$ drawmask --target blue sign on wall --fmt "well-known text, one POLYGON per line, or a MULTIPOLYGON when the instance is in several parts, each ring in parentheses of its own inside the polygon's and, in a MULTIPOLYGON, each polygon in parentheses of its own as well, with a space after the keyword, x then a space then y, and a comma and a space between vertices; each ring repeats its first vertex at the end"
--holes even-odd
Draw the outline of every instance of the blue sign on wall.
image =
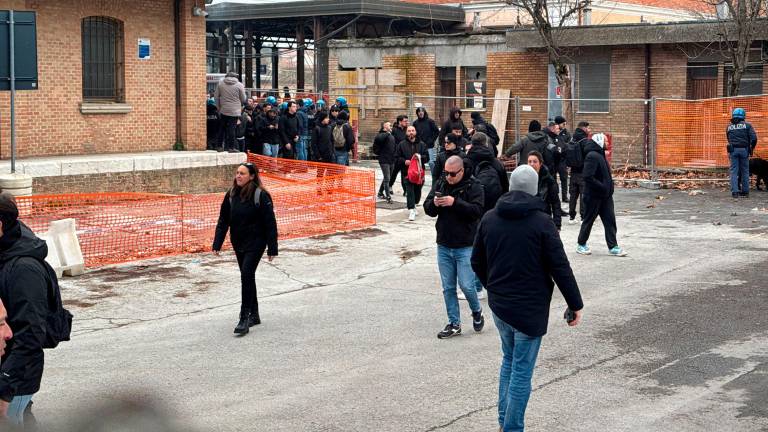
MULTIPOLYGON (((36 35, 36 12, 24 11, 14 11, 15 73, 16 82, 15 86, 17 90, 38 90, 38 77, 36 35)), ((10 91, 10 14, 8 10, 0 11, 0 91, 10 91)))
POLYGON ((147 60, 151 58, 151 44, 150 39, 140 38, 138 41, 138 58, 141 59, 147 60))

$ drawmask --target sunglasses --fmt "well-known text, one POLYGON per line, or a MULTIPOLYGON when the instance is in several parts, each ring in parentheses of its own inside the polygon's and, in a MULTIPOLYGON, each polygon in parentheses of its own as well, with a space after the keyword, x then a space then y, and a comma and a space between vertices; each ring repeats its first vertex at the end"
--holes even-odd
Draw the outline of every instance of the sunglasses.
POLYGON ((458 171, 454 172, 444 171, 447 176, 451 177, 455 177, 461 173, 464 169, 463 168, 458 171))

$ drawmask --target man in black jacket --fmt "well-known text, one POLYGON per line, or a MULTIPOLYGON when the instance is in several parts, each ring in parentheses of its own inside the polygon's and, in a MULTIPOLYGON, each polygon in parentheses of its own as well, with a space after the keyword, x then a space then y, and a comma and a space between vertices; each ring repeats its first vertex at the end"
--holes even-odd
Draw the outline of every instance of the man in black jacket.
POLYGON ((352 127, 349 123, 349 114, 345 111, 340 111, 337 117, 336 123, 332 125, 331 135, 334 146, 335 157, 337 165, 349 166, 349 156, 353 148, 355 141, 355 133, 352 127), (341 137, 338 136, 340 131, 341 137), (339 143, 337 138, 341 140, 339 143))
POLYGON ((531 380, 542 338, 546 334, 553 288, 556 283, 570 309, 575 312, 575 318, 567 324, 574 326, 580 322, 583 305, 580 293, 557 230, 544 211, 544 203, 536 196, 538 179, 536 172, 529 165, 521 165, 512 173, 509 192, 500 199, 495 209, 485 214, 478 229, 471 260, 472 268, 487 289, 490 308, 500 336, 503 354, 500 375, 498 409, 500 428, 505 431, 523 431, 525 412, 531 390, 531 380))
POLYGON ((472 123, 473 127, 470 133, 473 137, 475 133, 482 132, 487 136, 487 145, 494 151, 494 157, 498 157, 498 146, 500 139, 498 132, 493 124, 488 122, 480 113, 475 111, 471 113, 472 123))
MULTIPOLYGON (((311 138, 311 153, 317 162, 322 162, 326 164, 331 164, 335 163, 335 153, 332 140, 332 133, 328 113, 324 111, 320 111, 315 116, 315 126, 312 131, 311 138)), ((318 166, 316 171, 317 183, 317 195, 321 195, 329 192, 330 185, 326 184, 325 179, 326 175, 332 175, 335 171, 326 166, 318 166)))
POLYGON ((398 144, 395 155, 396 163, 400 166, 405 167, 403 173, 407 202, 407 207, 409 211, 408 221, 414 221, 417 215, 416 204, 420 202, 422 192, 423 184, 416 184, 411 182, 408 178, 408 171, 411 164, 413 156, 417 154, 420 155, 421 170, 425 170, 429 157, 425 144, 417 139, 415 127, 409 126, 406 133, 407 138, 398 144))
POLYGON ((576 150, 580 151, 582 156, 569 165, 570 171, 570 175, 569 188, 570 192, 569 207, 569 224, 575 224, 576 210, 576 203, 579 202, 579 216, 584 220, 584 204, 583 195, 580 200, 580 197, 583 193, 585 187, 582 173, 583 169, 583 147, 589 139, 590 132, 589 123, 585 121, 579 123, 572 137, 572 141, 569 145, 574 146, 576 150))
POLYGON ((0 419, 7 417, 12 424, 22 425, 24 421, 24 413, 34 394, 39 391, 44 367, 44 357, 43 346, 46 335, 46 320, 49 313, 49 290, 52 285, 51 274, 44 263, 48 250, 45 242, 34 235, 31 230, 18 220, 18 209, 12 196, 8 194, 0 194, 0 299, 7 309, 8 317, 6 323, 14 332, 14 337, 7 345, 0 361, 0 419))
MULTIPOLYGON (((477 132, 472 136, 470 148, 466 152, 476 169, 480 162, 487 161, 493 168, 498 178, 502 194, 509 192, 509 183, 508 174, 502 162, 497 159, 493 152, 489 137, 482 132, 477 132)), ((487 208, 489 203, 486 203, 487 208)))
POLYGON ((542 131, 541 124, 536 120, 532 120, 529 125, 529 133, 518 142, 511 146, 505 153, 506 156, 511 157, 517 154, 518 158, 518 164, 524 164, 527 160, 527 155, 532 151, 537 151, 543 155, 545 164, 550 170, 554 169, 554 154, 550 142, 546 133, 542 131))
POLYGON ((455 155, 461 157, 462 159, 466 157, 466 155, 460 147, 460 143, 463 138, 449 133, 446 138, 446 142, 444 146, 444 151, 438 153, 431 172, 434 186, 436 180, 442 177, 445 164, 448 158, 455 155))
POLYGON ((568 202, 568 179, 567 166, 565 162, 565 157, 564 153, 566 148, 567 141, 563 141, 561 134, 560 126, 554 122, 550 122, 546 131, 551 143, 555 145, 552 149, 554 154, 554 171, 550 171, 551 175, 556 181, 557 185, 557 175, 560 179, 560 186, 559 188, 562 195, 562 202, 568 202))
MULTIPOLYGON (((392 134, 397 145, 406 139, 406 133, 408 126, 408 115, 398 115, 395 124, 392 129, 392 134)), ((403 189, 403 194, 406 195, 406 185, 405 183, 407 175, 407 168, 396 163, 393 168, 389 184, 390 190, 391 190, 395 183, 399 173, 401 180, 401 185, 403 189)))
POLYGON ((281 157, 288 159, 294 159, 296 152, 296 146, 300 138, 299 121, 297 114, 298 107, 295 101, 288 101, 285 113, 279 118, 279 126, 278 130, 280 135, 281 147, 280 151, 281 157))
POLYGON ((480 302, 477 295, 476 278, 471 267, 470 260, 474 239, 479 221, 482 216, 484 207, 484 195, 482 186, 467 171, 466 161, 458 156, 451 156, 447 161, 445 167, 445 178, 440 178, 424 202, 425 214, 436 218, 438 265, 442 283, 444 300, 448 317, 448 323, 442 331, 438 333, 438 338, 443 339, 452 337, 461 333, 460 309, 456 289, 458 284, 468 301, 472 314, 474 331, 479 332, 483 329, 484 319, 480 302))
POLYGON ((444 145, 446 135, 452 132, 454 126, 458 124, 461 131, 461 136, 465 138, 469 138, 468 130, 464 124, 461 118, 462 113, 461 109, 457 107, 454 107, 450 109, 449 118, 445 121, 441 130, 440 129, 439 141, 440 145, 444 145))
POLYGON ((379 132, 374 140, 372 150, 378 157, 378 161, 383 175, 383 179, 378 192, 378 198, 384 199, 391 204, 391 187, 389 186, 391 173, 394 167, 396 143, 395 139, 391 133, 392 127, 391 122, 384 122, 379 132))
POLYGON ((585 186, 583 196, 585 212, 578 238, 577 253, 584 255, 590 255, 591 251, 587 244, 593 224, 599 215, 605 230, 605 235, 610 255, 622 257, 628 254, 619 246, 616 239, 617 227, 613 199, 614 187, 610 167, 605 157, 604 144, 606 139, 603 134, 595 134, 592 139, 587 141, 584 146, 584 162, 583 175, 585 186))
POLYGON ((431 171, 433 170, 436 153, 435 142, 437 141, 440 131, 434 120, 429 117, 427 110, 423 107, 418 107, 416 113, 418 118, 413 122, 413 126, 416 128, 417 136, 427 147, 430 158, 429 166, 431 171))

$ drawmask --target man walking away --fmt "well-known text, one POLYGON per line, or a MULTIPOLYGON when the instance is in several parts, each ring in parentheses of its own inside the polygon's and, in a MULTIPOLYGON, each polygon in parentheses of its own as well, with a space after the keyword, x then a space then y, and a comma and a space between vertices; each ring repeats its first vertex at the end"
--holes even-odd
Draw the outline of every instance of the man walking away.
POLYGON ((730 160, 730 180, 732 196, 735 198, 740 197, 749 197, 749 192, 750 177, 749 170, 749 158, 753 153, 757 143, 757 136, 751 124, 745 121, 746 115, 746 111, 742 108, 735 108, 732 114, 731 124, 727 128, 726 132, 728 141, 727 150, 730 160), (738 183, 741 178, 741 184, 738 183))
POLYGON ((554 167, 554 155, 549 148, 549 140, 547 134, 542 131, 541 125, 537 120, 533 120, 529 123, 528 134, 519 141, 510 147, 505 153, 506 157, 511 157, 517 155, 519 165, 525 164, 527 160, 527 155, 532 151, 537 151, 544 156, 544 162, 547 167, 554 167))
POLYGON ((536 172, 530 166, 521 165, 511 174, 510 191, 500 199, 495 209, 487 213, 481 221, 475 241, 471 261, 473 269, 487 289, 490 308, 500 336, 503 355, 500 369, 498 411, 499 429, 504 432, 522 432, 524 428, 524 417, 531 390, 531 380, 542 338, 546 334, 553 288, 556 283, 569 308, 575 315, 568 325, 577 326, 581 320, 583 305, 579 289, 555 226, 543 210, 544 203, 536 196, 538 179, 536 172))
POLYGON ((584 148, 585 155, 583 173, 585 188, 583 196, 585 212, 578 238, 577 253, 584 255, 590 255, 591 251, 587 244, 595 220, 599 215, 605 230, 605 236, 610 255, 622 257, 628 254, 619 246, 616 239, 617 229, 613 199, 614 187, 610 167, 605 156, 604 145, 606 138, 602 133, 595 135, 585 143, 584 148))
POLYGON ((412 123, 416 129, 418 139, 426 144, 430 158, 429 167, 431 172, 434 167, 434 162, 436 159, 436 153, 435 142, 437 141, 440 131, 434 120, 429 117, 427 110, 423 107, 418 107, 416 113, 418 118, 412 123))
POLYGON ((217 107, 220 115, 225 136, 225 144, 226 150, 233 151, 236 147, 236 132, 237 122, 241 115, 243 104, 247 101, 247 97, 244 86, 238 79, 238 74, 230 71, 219 83, 215 91, 215 98, 217 107))
POLYGON ((584 219, 584 201, 582 196, 585 187, 582 173, 584 161, 584 144, 589 140, 590 130, 588 122, 582 121, 578 125, 572 138, 566 146, 565 155, 566 164, 570 169, 570 179, 569 188, 570 192, 569 207, 569 224, 576 224, 576 203, 579 202, 579 215, 582 220, 584 219))
POLYGON ((476 332, 480 332, 484 326, 484 319, 481 306, 477 294, 476 277, 472 270, 470 260, 472 253, 472 248, 479 221, 483 214, 484 202, 483 188, 466 170, 464 160, 458 156, 451 156, 447 161, 445 167, 445 178, 439 178, 424 203, 425 214, 436 218, 438 267, 441 277, 443 292, 448 318, 448 325, 436 336, 440 339, 450 338, 461 333, 461 325, 460 308, 456 290, 457 281, 469 304, 472 313, 473 327, 476 332))
MULTIPOLYGON (((313 130, 311 140, 312 152, 317 162, 322 162, 328 164, 335 163, 335 153, 332 141, 332 132, 330 124, 329 126, 330 119, 325 111, 316 113, 315 120, 316 125, 313 130)), ((328 191, 328 186, 325 181, 326 176, 331 174, 328 166, 318 166, 316 176, 318 180, 317 191, 318 196, 328 191)))
POLYGON ((299 108, 296 114, 298 121, 298 127, 299 139, 296 147, 297 159, 305 161, 308 160, 308 150, 310 139, 310 131, 311 133, 308 110, 311 105, 311 100, 307 99, 306 101, 299 99, 297 102, 299 108))
POLYGON ((349 166, 349 154, 353 147, 355 141, 354 132, 351 126, 348 122, 349 114, 345 111, 340 111, 338 115, 336 123, 333 127, 332 132, 332 141, 334 146, 336 161, 337 164, 345 166, 349 166))
POLYGON ((476 132, 472 137, 472 143, 467 153, 467 158, 471 161, 473 168, 473 174, 476 180, 483 186, 484 192, 484 213, 494 208, 498 200, 508 189, 508 181, 506 172, 500 162, 495 158, 491 149, 487 144, 490 138, 480 132, 476 132), (502 178, 505 182, 502 186, 502 178))
POLYGON ((395 140, 391 133, 392 127, 391 122, 383 122, 380 130, 374 140, 372 151, 378 156, 378 160, 383 174, 383 180, 378 191, 378 198, 385 199, 387 203, 391 203, 391 196, 392 192, 389 184, 395 161, 395 153, 396 145, 395 140))
POLYGON ((287 159, 296 159, 296 147, 300 139, 299 124, 299 120, 297 115, 298 107, 295 101, 289 101, 287 103, 285 112, 280 116, 278 129, 280 136, 281 144, 280 153, 281 157, 287 159))
POLYGON ((0 360, 0 418, 8 418, 12 424, 23 425, 26 411, 35 393, 39 392, 44 366, 44 347, 52 347, 51 340, 55 335, 46 323, 52 313, 51 304, 55 301, 57 308, 61 308, 60 297, 52 298, 49 293, 58 293, 56 276, 52 268, 44 261, 48 253, 46 243, 34 235, 31 230, 18 220, 18 209, 13 197, 8 194, 0 194, 0 299, 7 310, 7 323, 14 332, 14 338, 8 343, 0 360))
POLYGON ((487 145, 494 151, 494 157, 498 157, 498 146, 500 139, 498 132, 493 124, 488 122, 480 113, 475 111, 471 113, 471 115, 474 133, 469 135, 473 135, 478 132, 481 132, 488 136, 487 145))
POLYGON ((395 156, 397 164, 405 167, 403 174, 405 178, 405 186, 407 201, 407 207, 409 211, 408 221, 414 221, 417 215, 416 206, 420 201, 422 192, 423 184, 415 184, 408 179, 408 171, 411 164, 418 160, 413 158, 414 155, 420 155, 420 159, 421 169, 424 170, 429 160, 429 156, 425 144, 418 140, 414 126, 408 126, 406 134, 406 139, 398 144, 395 156))

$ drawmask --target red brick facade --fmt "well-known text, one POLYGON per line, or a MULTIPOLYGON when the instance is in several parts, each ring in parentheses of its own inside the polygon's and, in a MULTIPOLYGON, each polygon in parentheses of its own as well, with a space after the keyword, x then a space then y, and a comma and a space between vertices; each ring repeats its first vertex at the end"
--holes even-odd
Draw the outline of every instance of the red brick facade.
MULTIPOLYGON (((0 9, 32 10, 37 13, 38 90, 19 92, 16 101, 17 123, 17 148, 19 157, 170 150, 176 141, 176 113, 174 23, 173 0, 94 0, 20 1, 0 0, 0 9), (124 32, 124 55, 125 101, 132 111, 126 114, 82 114, 80 108, 83 99, 82 78, 82 19, 90 16, 104 16, 122 21, 124 32), (137 55, 139 37, 151 40, 151 59, 141 61, 137 55)), ((205 22, 203 17, 192 17, 191 11, 195 1, 183 0, 181 8, 181 138, 188 149, 203 150, 205 146, 205 22)), ((9 93, 1 92, 0 99, 3 114, 0 119, 0 158, 10 158, 10 124, 8 116, 9 93)))

